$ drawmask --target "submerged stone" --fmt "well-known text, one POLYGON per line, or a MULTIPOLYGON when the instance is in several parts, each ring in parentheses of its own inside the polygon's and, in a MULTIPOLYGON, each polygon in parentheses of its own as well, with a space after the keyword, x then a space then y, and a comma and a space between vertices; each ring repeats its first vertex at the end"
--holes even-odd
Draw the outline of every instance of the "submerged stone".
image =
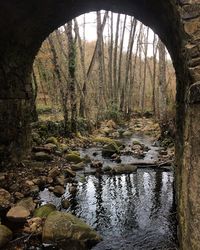
POLYGON ((120 164, 122 165, 119 165, 115 167, 114 166, 112 170, 114 174, 128 174, 133 173, 137 171, 137 166, 131 165, 126 165, 120 164))
POLYGON ((102 150, 102 156, 105 157, 111 157, 113 154, 118 153, 119 153, 119 149, 117 145, 115 143, 111 143, 109 144, 104 146, 102 150))

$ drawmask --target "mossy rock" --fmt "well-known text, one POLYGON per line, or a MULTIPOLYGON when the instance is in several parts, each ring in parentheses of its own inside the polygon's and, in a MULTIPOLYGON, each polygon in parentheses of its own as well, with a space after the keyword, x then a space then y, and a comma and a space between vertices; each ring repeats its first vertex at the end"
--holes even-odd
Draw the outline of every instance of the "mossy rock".
POLYGON ((129 174, 133 173, 137 171, 137 166, 131 165, 130 164, 126 165, 124 164, 120 164, 122 165, 119 165, 115 167, 112 168, 112 172, 115 174, 129 174))
POLYGON ((60 150, 61 149, 63 153, 67 153, 69 149, 69 146, 65 144, 61 144, 60 146, 60 150))
POLYGON ((128 131, 123 132, 122 136, 127 137, 131 137, 133 133, 134 132, 132 132, 128 130, 128 131))
POLYGON ((79 156, 80 156, 80 153, 77 151, 69 151, 68 154, 73 154, 79 156))
POLYGON ((69 162, 75 163, 79 163, 84 161, 84 159, 83 159, 78 155, 73 153, 69 153, 65 155, 65 159, 69 162))
POLYGON ((17 202, 16 204, 17 206, 21 206, 27 209, 31 212, 33 212, 36 206, 36 204, 34 202, 32 197, 26 197, 28 198, 24 198, 17 202))
POLYGON ((35 132, 32 132, 31 137, 32 135, 32 141, 38 145, 40 145, 42 142, 42 140, 39 134, 35 132))
POLYGON ((56 144, 50 143, 48 143, 44 145, 44 147, 50 150, 55 151, 59 148, 58 147, 56 144))
POLYGON ((39 161, 52 161, 53 160, 53 156, 47 153, 43 152, 37 152, 36 154, 35 152, 34 158, 33 156, 34 160, 39 161))
POLYGON ((50 143, 54 144, 58 146, 59 144, 58 140, 56 139, 58 138, 53 137, 49 137, 48 139, 47 137, 46 144, 50 143))
POLYGON ((139 141, 135 140, 133 142, 132 140, 132 145, 141 145, 141 143, 139 141))
POLYGON ((117 143, 111 143, 109 144, 104 146, 102 150, 102 156, 105 157, 110 157, 114 154, 118 154, 120 150, 119 151, 119 147, 115 144, 117 143))
POLYGON ((4 248, 7 243, 12 240, 13 234, 11 230, 7 227, 3 225, 0 225, 0 248, 3 249, 7 249, 5 248, 4 248))
POLYGON ((79 162, 81 163, 73 164, 71 167, 71 169, 74 171, 83 170, 85 167, 85 163, 83 162, 79 162))
POLYGON ((91 140, 94 142, 95 142, 103 144, 108 144, 115 143, 115 140, 111 139, 112 138, 100 137, 96 137, 91 140))
POLYGON ((35 210, 33 216, 36 217, 45 218, 52 212, 56 210, 56 207, 52 204, 47 204, 43 205, 35 210))
MULTIPOLYGON (((81 245, 79 246, 85 246, 85 249, 88 249, 87 246, 88 243, 94 245, 98 243, 101 239, 101 238, 98 233, 83 221, 80 219, 69 213, 54 211, 49 214, 45 222, 43 229, 42 235, 42 239, 43 243, 50 243, 62 242, 68 245, 69 249, 73 249, 69 243, 76 243, 81 245)), ((74 248, 77 249, 83 249, 81 248, 74 248)))

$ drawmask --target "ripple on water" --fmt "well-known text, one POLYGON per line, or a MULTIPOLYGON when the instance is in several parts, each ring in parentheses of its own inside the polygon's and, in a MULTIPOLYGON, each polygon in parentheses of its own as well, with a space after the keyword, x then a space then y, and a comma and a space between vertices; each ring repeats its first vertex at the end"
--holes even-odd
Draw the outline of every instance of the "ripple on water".
MULTIPOLYGON (((82 218, 99 232, 103 236, 104 240, 92 249, 98 250, 121 249, 131 250, 176 249, 177 245, 176 232, 176 220, 173 189, 173 173, 159 170, 138 169, 136 174, 116 176, 102 176, 98 178, 94 176, 87 176, 84 183, 79 183, 79 190, 75 199, 72 199, 72 207, 66 211, 70 211, 77 216, 82 218)), ((51 202, 58 206, 60 205, 60 198, 57 198, 45 189, 40 195, 44 203, 51 202)), ((66 191, 65 197, 71 198, 68 192, 66 191)))

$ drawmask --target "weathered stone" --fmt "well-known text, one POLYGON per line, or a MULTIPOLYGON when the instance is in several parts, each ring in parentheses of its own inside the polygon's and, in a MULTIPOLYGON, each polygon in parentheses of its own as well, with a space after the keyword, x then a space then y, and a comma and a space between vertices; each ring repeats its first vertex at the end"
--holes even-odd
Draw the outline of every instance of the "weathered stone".
POLYGON ((57 197, 58 195, 58 197, 63 195, 65 192, 65 188, 64 190, 63 186, 58 185, 54 187, 53 192, 57 197))
POLYGON ((198 103, 200 103, 200 81, 198 82, 197 82, 190 87, 189 91, 189 95, 188 100, 189 98, 189 103, 193 104, 198 103))
POLYGON ((64 186, 65 184, 65 177, 62 175, 58 176, 55 178, 56 183, 61 186, 64 186))
POLYGON ((73 185, 71 186, 69 186, 69 192, 70 194, 75 195, 77 192, 77 187, 73 185))
POLYGON ((110 157, 114 154, 117 153, 119 153, 119 150, 118 146, 114 143, 106 145, 105 145, 102 150, 102 156, 105 157, 110 157))
MULTIPOLYGON (((45 222, 43 229, 42 235, 42 239, 44 243, 55 243, 59 241, 65 242, 65 245, 71 241, 75 241, 81 244, 82 245, 87 246, 87 243, 90 243, 94 245, 99 242, 101 238, 93 229, 80 219, 79 219, 71 214, 62 212, 55 211, 55 212, 50 213, 45 222)), ((69 246, 69 250, 74 248, 70 248, 70 244, 69 246)))
POLYGON ((37 152, 36 154, 35 152, 34 159, 34 160, 39 161, 52 161, 53 159, 53 157, 47 153, 43 152, 37 152))
POLYGON ((11 208, 8 212, 6 216, 10 221, 22 223, 25 222, 30 215, 30 211, 26 208, 22 206, 17 205, 17 206, 11 208))
POLYGON ((72 153, 67 154, 65 155, 65 159, 69 162, 75 163, 79 163, 84 161, 84 159, 82 159, 79 155, 72 153))
POLYGON ((113 173, 116 174, 129 174, 133 173, 137 171, 137 166, 131 165, 125 165, 121 164, 121 165, 113 167, 112 170, 113 173))
POLYGON ((0 248, 2 249, 6 249, 4 248, 7 243, 12 240, 13 235, 11 230, 7 227, 3 225, 0 225, 0 248))
POLYGON ((0 210, 3 209, 5 209, 9 207, 11 203, 11 199, 12 201, 10 193, 4 189, 0 189, 0 210))
MULTIPOLYGON (((70 177, 75 177, 76 176, 76 172, 75 172, 71 169, 70 168, 66 168, 65 170, 65 174, 70 177)), ((74 166, 76 166, 75 164, 74 166)))
POLYGON ((62 200, 62 204, 61 202, 63 208, 66 209, 68 209, 71 205, 70 201, 67 199, 62 200))
POLYGON ((24 198, 16 203, 16 206, 21 206, 25 208, 31 212, 33 212, 35 208, 36 204, 34 202, 32 197, 27 197, 29 198, 24 198))
MULTIPOLYGON (((71 169, 74 171, 83 170, 85 167, 85 163, 83 162, 79 162, 81 163, 73 164, 71 165, 71 169)), ((72 177, 73 177, 73 176, 72 175, 72 177)))
POLYGON ((58 145, 59 144, 57 139, 54 137, 49 137, 46 141, 47 144, 52 143, 50 144, 58 145))
POLYGON ((121 135, 127 137, 125 136, 129 137, 132 136, 133 132, 129 131, 124 131, 126 132, 122 132, 124 133, 121 135))
POLYGON ((55 151, 57 149, 57 145, 52 143, 48 143, 44 145, 44 147, 52 151, 55 151))
POLYGON ((54 168, 49 171, 49 176, 53 178, 54 178, 60 174, 60 172, 57 167, 54 168))

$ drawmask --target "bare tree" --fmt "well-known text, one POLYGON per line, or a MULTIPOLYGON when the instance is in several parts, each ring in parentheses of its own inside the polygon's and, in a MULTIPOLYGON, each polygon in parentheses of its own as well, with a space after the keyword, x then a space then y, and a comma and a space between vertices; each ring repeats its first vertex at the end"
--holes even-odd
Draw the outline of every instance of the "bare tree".
POLYGON ((167 96, 166 79, 166 65, 165 50, 165 46, 159 38, 158 44, 159 52, 159 88, 160 100, 159 104, 160 110, 160 120, 162 121, 166 120, 167 110, 166 111, 167 105, 167 96))
POLYGON ((68 65, 69 71, 68 69, 69 74, 68 79, 69 77, 69 88, 70 94, 71 112, 71 131, 72 133, 76 133, 77 131, 77 104, 76 87, 75 74, 76 56, 75 47, 75 43, 72 32, 72 21, 71 21, 67 23, 66 29, 68 41, 68 61, 69 61, 68 65))

